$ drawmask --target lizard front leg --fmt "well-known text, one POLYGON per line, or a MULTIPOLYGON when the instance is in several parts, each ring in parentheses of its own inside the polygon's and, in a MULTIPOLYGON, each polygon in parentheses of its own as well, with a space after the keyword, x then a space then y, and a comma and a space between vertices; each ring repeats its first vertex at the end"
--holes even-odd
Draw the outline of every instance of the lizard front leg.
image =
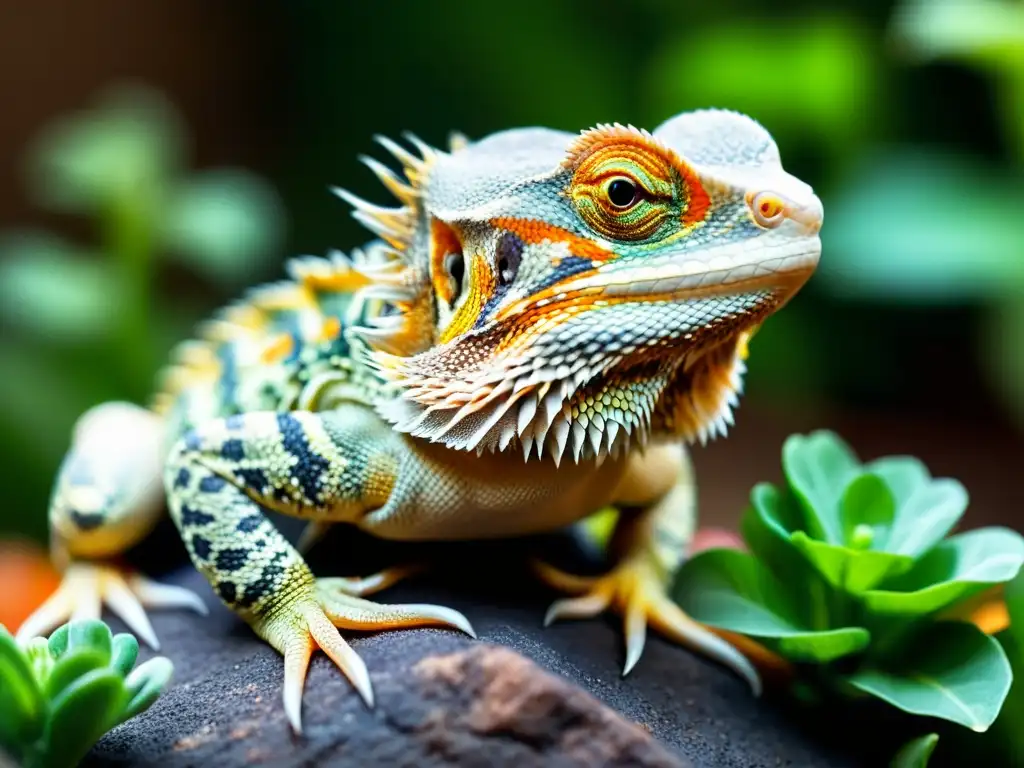
POLYGON ((364 663, 340 635, 337 628, 372 630, 431 625, 449 625, 473 635, 469 622, 457 611, 434 605, 381 605, 357 597, 335 578, 318 582, 301 556, 264 515, 263 507, 311 520, 351 521, 385 503, 395 483, 402 443, 371 412, 357 405, 325 413, 252 413, 211 422, 186 435, 171 452, 165 475, 170 511, 195 565, 208 579, 221 600, 285 657, 284 710, 296 732, 301 731, 301 698, 310 656, 319 646, 345 674, 368 705, 374 703, 371 682, 364 663))
POLYGON ((64 573, 61 585, 17 630, 21 640, 42 634, 71 619, 99 618, 104 604, 115 613, 149 646, 158 650, 159 643, 145 608, 186 608, 205 614, 207 608, 199 596, 181 587, 159 584, 116 563, 116 558, 147 535, 164 512, 161 477, 162 420, 152 412, 129 403, 109 402, 90 409, 76 422, 72 442, 58 474, 50 504, 49 517, 52 561, 64 573))
POLYGON ((694 649, 728 666, 747 680, 756 694, 761 690, 760 676, 747 658, 728 642, 688 617, 667 594, 672 578, 681 564, 693 535, 695 522, 695 491, 689 459, 681 444, 650 446, 644 453, 634 455, 616 495, 615 503, 622 513, 609 543, 609 552, 617 563, 608 574, 596 577, 570 575, 542 562, 534 562, 535 570, 542 580, 556 589, 580 596, 554 601, 545 618, 545 626, 561 618, 590 618, 611 607, 625 616, 626 657, 623 675, 628 674, 642 656, 648 623, 668 638, 694 649))

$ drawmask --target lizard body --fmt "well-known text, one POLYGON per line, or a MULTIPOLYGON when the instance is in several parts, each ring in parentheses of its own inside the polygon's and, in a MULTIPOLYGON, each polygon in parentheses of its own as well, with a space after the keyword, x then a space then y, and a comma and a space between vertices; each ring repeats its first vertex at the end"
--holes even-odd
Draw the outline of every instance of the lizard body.
POLYGON ((473 633, 465 616, 436 605, 381 605, 364 598, 407 574, 400 565, 364 579, 314 578, 300 552, 325 526, 348 523, 387 540, 450 540, 516 536, 566 527, 610 505, 622 513, 610 545, 617 563, 605 576, 584 579, 536 562, 538 576, 573 597, 554 602, 546 619, 591 616, 611 607, 625 616, 627 673, 642 654, 647 624, 732 666, 757 687, 757 673, 736 649, 687 617, 665 594, 694 527, 694 486, 685 444, 725 433, 740 390, 747 339, 762 321, 786 303, 812 274, 820 253, 821 204, 808 186, 784 171, 772 136, 749 117, 720 109, 677 115, 652 133, 615 124, 573 134, 541 128, 512 129, 441 151, 410 137, 417 154, 380 139, 404 167, 402 177, 371 158, 365 161, 401 205, 385 209, 338 190, 377 239, 351 254, 289 261, 289 280, 255 289, 202 326, 195 340, 180 345, 149 408, 105 403, 82 417, 57 481, 50 511, 54 556, 68 567, 62 587, 19 631, 32 635, 72 615, 99 615, 101 599, 155 647, 156 640, 143 607, 203 606, 194 594, 121 572, 106 560, 145 537, 166 503, 192 560, 224 602, 285 657, 284 704, 293 728, 300 730, 301 693, 310 655, 317 646, 334 660, 368 703, 373 703, 369 674, 337 629, 380 629, 442 623, 473 633), (267 509, 310 520, 309 537, 296 548, 285 540, 264 514, 267 509))

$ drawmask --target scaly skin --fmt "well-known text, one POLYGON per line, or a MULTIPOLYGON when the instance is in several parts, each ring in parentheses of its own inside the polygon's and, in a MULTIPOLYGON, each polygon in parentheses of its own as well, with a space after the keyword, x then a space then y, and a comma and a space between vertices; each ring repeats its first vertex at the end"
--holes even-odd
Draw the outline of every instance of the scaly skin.
POLYGON ((750 118, 724 110, 680 114, 651 133, 615 124, 572 134, 537 128, 503 131, 473 144, 459 137, 445 153, 409 137, 418 155, 380 139, 403 166, 404 179, 370 158, 365 161, 401 205, 381 208, 337 190, 378 239, 351 255, 293 260, 288 281, 257 289, 203 326, 197 340, 181 345, 149 410, 123 404, 101 406, 82 419, 57 483, 50 514, 54 556, 68 568, 64 586, 20 629, 23 635, 45 630, 72 615, 98 615, 102 599, 153 645, 157 644, 143 606, 203 606, 193 594, 123 573, 109 560, 147 534, 160 513, 161 494, 195 565, 224 602, 285 656, 284 704, 295 731, 300 729, 301 694, 310 654, 318 646, 335 661, 369 704, 373 693, 366 668, 337 631, 436 624, 472 631, 463 615, 437 605, 380 605, 363 598, 411 572, 402 565, 363 579, 318 579, 265 515, 267 509, 310 520, 308 543, 331 524, 346 523, 385 539, 448 540, 515 536, 567 527, 610 505, 621 512, 610 546, 615 566, 601 578, 578 577, 535 562, 538 576, 573 597, 554 602, 546 619, 593 616, 611 607, 625 617, 626 673, 642 655, 647 626, 730 665, 758 689, 758 674, 736 649, 686 616, 665 594, 694 529, 694 486, 685 444, 724 434, 739 393, 747 341, 759 324, 788 301, 812 274, 820 254, 821 205, 808 186, 784 171, 771 135, 750 118))

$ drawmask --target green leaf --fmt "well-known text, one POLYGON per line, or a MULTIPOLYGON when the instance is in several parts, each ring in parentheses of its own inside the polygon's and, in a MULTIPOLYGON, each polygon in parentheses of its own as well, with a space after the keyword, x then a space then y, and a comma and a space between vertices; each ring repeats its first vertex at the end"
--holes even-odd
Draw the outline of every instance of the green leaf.
POLYGON ((50 343, 54 341, 79 343, 103 337, 114 327, 118 314, 116 303, 111 303, 111 296, 116 296, 120 286, 114 273, 106 262, 51 235, 32 232, 6 234, 0 245, 0 316, 18 327, 23 328, 50 343))
POLYGON ((792 494, 769 483, 759 483, 751 491, 751 504, 741 522, 741 530, 745 542, 752 552, 764 563, 773 569, 781 569, 790 572, 802 561, 802 557, 790 541, 790 532, 803 526, 802 514, 792 494))
POLYGON ((782 464, 788 483, 803 507, 806 519, 806 532, 811 538, 841 545, 843 539, 839 505, 842 493, 859 469, 858 458, 840 437, 833 432, 822 430, 806 435, 792 435, 784 442, 782 464))
POLYGON ((869 472, 857 476, 846 487, 841 499, 840 508, 844 542, 849 546, 859 549, 883 550, 895 515, 895 501, 892 493, 882 478, 869 472), (862 536, 861 531, 867 531, 862 536), (863 536, 864 541, 858 541, 863 536))
POLYGON ((30 639, 24 646, 24 654, 30 665, 34 679, 41 685, 45 684, 54 666, 54 657, 50 651, 48 641, 42 637, 36 637, 30 639))
POLYGON ((67 651, 71 652, 81 648, 86 648, 98 651, 104 658, 104 664, 108 664, 110 660, 112 651, 112 634, 110 628, 103 621, 96 619, 70 621, 68 636, 67 651))
POLYGON ((66 652, 68 645, 70 627, 70 623, 65 623, 52 632, 49 638, 48 643, 51 652, 55 658, 58 658, 66 652))
POLYGON ((872 611, 885 614, 920 615, 931 613, 977 593, 991 585, 1005 582, 1016 576, 1024 562, 1024 537, 1008 528, 990 527, 966 532, 949 538, 924 555, 908 572, 863 595, 866 606, 872 611))
POLYGON ((3 725, 0 729, 0 738, 33 741, 42 730, 45 711, 45 701, 33 674, 28 660, 12 635, 0 624, 0 712, 3 725))
POLYGON ((148 709, 159 696, 169 683, 173 674, 173 664, 166 657, 155 657, 142 664, 129 675, 125 682, 129 695, 129 700, 120 718, 121 722, 129 719, 148 709))
POLYGON ((834 587, 853 594, 859 594, 870 589, 888 577, 908 571, 915 563, 910 557, 888 553, 833 545, 811 539, 803 531, 796 531, 791 538, 794 544, 808 559, 822 576, 834 587))
POLYGON ((46 684, 45 692, 47 698, 52 700, 77 680, 88 673, 108 666, 109 657, 99 649, 84 647, 79 647, 70 650, 59 658, 55 664, 46 684))
POLYGON ((800 611, 771 573, 752 556, 735 550, 717 549, 701 553, 684 564, 677 578, 673 595, 686 612, 696 620, 709 625, 758 638, 772 640, 772 646, 788 658, 819 662, 826 662, 858 651, 868 644, 871 635, 861 627, 848 627, 826 630, 814 630, 801 621, 800 611))
POLYGON ((52 702, 51 713, 44 735, 47 754, 46 764, 55 768, 73 768, 104 733, 114 725, 125 704, 127 697, 123 681, 114 670, 103 668, 88 673, 68 687, 52 702))
POLYGON ((890 764, 890 768, 926 768, 939 739, 938 733, 930 733, 907 742, 897 753, 890 764))
POLYGON ((172 253, 206 276, 226 282, 249 276, 277 257, 283 234, 283 214, 280 202, 270 187, 255 175, 239 170, 217 170, 198 174, 180 185, 166 213, 164 237, 172 253))
POLYGON ((935 622, 911 638, 904 653, 889 661, 885 669, 866 669, 849 676, 848 683, 909 713, 936 717, 954 722, 979 732, 984 731, 994 722, 1010 687, 1012 676, 1009 662, 999 643, 972 624, 957 622, 935 622))
POLYGON ((886 546, 888 552, 916 557, 927 551, 944 538, 964 514, 968 504, 968 493, 960 482, 946 478, 933 479, 924 464, 915 458, 903 456, 889 456, 865 464, 865 470, 883 479, 892 493, 896 506, 893 523, 886 546))
POLYGON ((133 635, 126 633, 120 633, 112 637, 112 656, 110 665, 124 677, 130 673, 138 655, 139 649, 138 641, 133 635))

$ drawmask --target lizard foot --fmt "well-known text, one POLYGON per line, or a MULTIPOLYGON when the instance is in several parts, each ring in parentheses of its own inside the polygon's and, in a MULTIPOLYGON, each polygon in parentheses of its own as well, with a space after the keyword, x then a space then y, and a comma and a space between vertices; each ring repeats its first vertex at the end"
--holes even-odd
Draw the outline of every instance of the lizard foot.
POLYGON ((339 593, 350 596, 363 597, 379 592, 411 576, 421 573, 426 570, 426 566, 418 563, 411 563, 385 569, 377 573, 364 577, 341 577, 321 578, 317 580, 318 588, 328 593, 339 593))
POLYGON ((732 645, 692 619, 667 595, 664 584, 653 558, 643 554, 635 554, 625 559, 607 574, 594 577, 571 575, 543 562, 534 561, 533 568, 540 579, 553 588, 579 596, 557 600, 549 607, 544 620, 545 627, 560 619, 591 618, 610 608, 624 615, 626 647, 626 658, 622 676, 627 675, 640 659, 644 648, 648 623, 666 637, 718 661, 735 671, 749 683, 756 696, 762 691, 760 677, 751 662, 732 645))
POLYGON ((384 574, 401 569, 390 569, 367 579, 318 579, 313 597, 300 598, 291 605, 254 624, 254 629, 276 649, 284 655, 285 670, 283 696, 285 712, 295 734, 301 733, 301 699, 312 653, 318 647, 327 655, 349 680, 368 707, 374 704, 373 689, 365 663, 341 636, 339 629, 374 631, 421 626, 452 626, 475 638, 475 633, 467 619, 460 612, 440 606, 425 604, 385 605, 364 600, 346 591, 346 587, 360 589, 377 577, 379 582, 371 584, 370 591, 383 588, 379 581, 386 581, 384 574))
POLYGON ((17 633, 18 639, 26 639, 49 632, 69 620, 99 618, 104 604, 127 625, 130 630, 155 650, 159 650, 159 642, 144 608, 187 608, 205 616, 209 610, 197 594, 181 587, 162 584, 111 565, 88 562, 74 562, 67 567, 60 587, 31 615, 23 622, 17 633))

